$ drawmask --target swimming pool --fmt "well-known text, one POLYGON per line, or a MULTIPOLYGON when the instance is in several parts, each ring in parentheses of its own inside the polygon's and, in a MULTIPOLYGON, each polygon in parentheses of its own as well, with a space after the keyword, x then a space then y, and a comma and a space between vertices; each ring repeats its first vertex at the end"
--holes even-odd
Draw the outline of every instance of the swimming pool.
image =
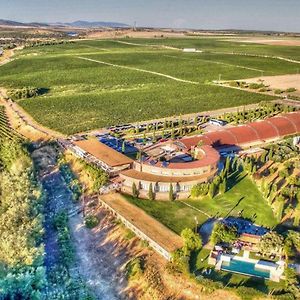
POLYGON ((230 272, 238 273, 250 276, 258 277, 268 279, 270 278, 270 273, 271 272, 258 269, 255 268, 255 263, 248 262, 234 259, 230 259, 232 260, 229 262, 223 262, 221 268, 222 270, 230 272))

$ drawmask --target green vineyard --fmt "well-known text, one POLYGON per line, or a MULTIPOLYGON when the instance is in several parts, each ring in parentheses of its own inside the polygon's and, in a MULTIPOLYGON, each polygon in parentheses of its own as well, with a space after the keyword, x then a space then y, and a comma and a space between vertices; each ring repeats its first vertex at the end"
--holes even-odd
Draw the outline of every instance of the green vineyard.
POLYGON ((4 106, 0 106, 0 139, 19 139, 21 138, 19 134, 14 130, 10 127, 7 115, 6 116, 5 108, 4 106))

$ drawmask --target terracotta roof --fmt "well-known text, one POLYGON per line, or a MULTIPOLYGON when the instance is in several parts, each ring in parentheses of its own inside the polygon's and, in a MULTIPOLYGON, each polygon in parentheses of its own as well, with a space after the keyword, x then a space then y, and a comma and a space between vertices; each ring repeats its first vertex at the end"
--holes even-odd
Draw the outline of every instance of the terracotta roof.
POLYGON ((201 141, 206 145, 211 145, 215 147, 230 145, 241 145, 258 141, 263 141, 269 139, 274 139, 278 137, 290 135, 300 132, 300 111, 283 114, 260 121, 250 123, 245 125, 233 127, 213 132, 209 132, 203 135, 190 138, 184 138, 180 140, 188 149, 196 145, 201 141))
POLYGON ((261 139, 264 140, 270 139, 278 136, 278 133, 275 126, 270 123, 263 121, 256 121, 258 122, 249 123, 248 126, 254 129, 258 134, 261 139))
POLYGON ((183 176, 179 177, 173 176, 166 176, 158 175, 142 172, 137 171, 132 169, 130 169, 120 173, 121 177, 123 176, 121 175, 128 177, 138 180, 146 181, 151 182, 162 182, 171 183, 190 182, 194 182, 198 181, 202 179, 205 179, 211 175, 212 175, 216 172, 201 174, 203 175, 191 176, 183 176))
POLYGON ((296 126, 294 127, 298 129, 296 130, 300 132, 300 116, 299 112, 295 112, 293 113, 283 114, 282 116, 287 118, 296 126))
MULTIPOLYGON (((279 136, 283 136, 296 133, 297 132, 297 128, 296 128, 294 123, 287 117, 283 117, 279 116, 278 117, 274 117, 267 120, 274 125, 277 129, 279 134, 279 136)), ((299 117, 300 119, 300 115, 299 113, 299 117)))
POLYGON ((114 167, 128 164, 133 163, 133 160, 129 158, 121 153, 109 147, 95 139, 91 139, 87 140, 75 141, 74 144, 86 152, 87 152, 93 156, 106 164, 111 167, 114 167))

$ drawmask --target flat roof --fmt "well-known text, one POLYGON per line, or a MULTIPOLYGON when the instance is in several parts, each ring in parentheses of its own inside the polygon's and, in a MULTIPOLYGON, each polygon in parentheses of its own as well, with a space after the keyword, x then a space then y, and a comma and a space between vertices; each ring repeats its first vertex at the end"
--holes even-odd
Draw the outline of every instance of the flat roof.
POLYGON ((183 246, 183 242, 180 236, 175 233, 146 213, 141 209, 127 201, 123 196, 117 193, 112 194, 102 195, 99 198, 103 201, 132 224, 140 230, 146 235, 158 244, 163 248, 169 252, 171 252, 183 246))
POLYGON ((143 163, 151 166, 163 168, 168 169, 194 169, 213 165, 219 162, 220 156, 218 152, 212 147, 208 145, 204 145, 199 148, 202 150, 202 156, 198 159, 192 160, 194 161, 180 162, 172 162, 168 163, 165 167, 163 164, 164 162, 159 161, 152 165, 151 162, 150 164, 151 159, 148 160, 143 163))
POLYGON ((122 172, 120 173, 121 177, 122 175, 128 177, 138 180, 146 181, 151 182, 157 182, 174 183, 187 182, 191 182, 207 178, 209 176, 215 173, 215 171, 214 171, 210 173, 206 173, 201 175, 189 176, 183 176, 185 175, 179 176, 169 176, 157 175, 149 173, 142 172, 135 170, 131 169, 122 172))
POLYGON ((129 164, 133 163, 133 160, 128 157, 127 156, 100 142, 96 139, 89 139, 87 140, 75 141, 74 144, 86 152, 90 154, 101 161, 110 166, 113 167, 129 164))

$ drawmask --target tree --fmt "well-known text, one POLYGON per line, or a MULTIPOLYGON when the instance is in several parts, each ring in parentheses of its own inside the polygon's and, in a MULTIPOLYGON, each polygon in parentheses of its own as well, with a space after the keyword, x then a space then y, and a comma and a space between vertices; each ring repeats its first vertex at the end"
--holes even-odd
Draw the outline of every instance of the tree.
POLYGON ((166 130, 168 126, 167 127, 167 122, 165 118, 164 121, 163 129, 166 130))
POLYGON ((225 177, 219 186, 219 191, 222 195, 223 194, 226 192, 227 186, 227 181, 225 177))
POLYGON ((197 126, 198 121, 198 117, 196 115, 194 118, 194 126, 197 126))
POLYGON ((229 173, 230 171, 230 165, 231 161, 229 157, 227 157, 225 163, 224 170, 225 168, 226 173, 229 173))
POLYGON ((153 137, 152 140, 154 144, 157 140, 156 136, 156 132, 154 129, 153 133, 153 137))
POLYGON ((213 244, 217 244, 222 242, 226 243, 230 243, 236 240, 238 235, 237 234, 237 229, 233 226, 229 226, 223 223, 217 222, 214 226, 211 236, 210 240, 213 244))
POLYGON ((122 146, 122 153, 125 153, 126 149, 126 145, 125 141, 123 141, 122 146))
POLYGON ((175 139, 175 132, 173 127, 172 126, 171 133, 171 139, 175 139))
POLYGON ((139 161, 141 160, 141 151, 138 151, 136 154, 136 160, 139 161))
POLYGON ((150 183, 149 186, 148 197, 150 200, 154 200, 155 198, 155 196, 153 190, 152 183, 150 183))
POLYGON ((293 225, 295 226, 299 226, 300 224, 300 203, 299 201, 295 209, 294 214, 294 220, 293 225))
POLYGON ((280 254, 282 253, 284 243, 283 242, 283 237, 275 232, 273 231, 271 231, 267 233, 261 238, 261 240, 258 245, 259 250, 263 255, 280 254))
POLYGON ((215 196, 217 188, 216 187, 216 186, 214 182, 211 182, 209 186, 208 195, 209 193, 210 198, 213 198, 215 196))
POLYGON ((169 199, 170 201, 174 201, 175 199, 175 197, 173 189, 173 186, 170 182, 169 193, 169 199))
POLYGON ((132 187, 132 195, 136 198, 138 198, 139 194, 139 192, 135 183, 136 182, 133 182, 132 187))
POLYGON ((199 235, 200 234, 195 233, 192 229, 188 228, 186 228, 182 230, 181 235, 182 238, 184 243, 183 250, 184 254, 189 256, 192 251, 195 251, 201 249, 202 245, 202 241, 199 235))
POLYGON ((285 198, 283 196, 279 196, 277 199, 277 205, 278 203, 276 213, 278 221, 279 222, 280 222, 283 216, 283 212, 285 203, 285 198))
POLYGON ((191 195, 193 198, 197 198, 198 197, 207 195, 208 191, 208 184, 206 183, 202 183, 200 184, 194 185, 191 190, 191 195))

